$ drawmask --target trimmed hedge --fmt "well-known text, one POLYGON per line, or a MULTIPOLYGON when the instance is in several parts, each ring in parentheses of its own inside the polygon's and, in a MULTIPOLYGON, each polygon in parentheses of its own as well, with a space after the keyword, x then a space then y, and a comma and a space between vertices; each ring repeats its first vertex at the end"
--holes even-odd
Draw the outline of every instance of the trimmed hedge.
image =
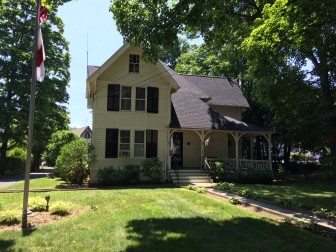
POLYGON ((238 169, 231 168, 225 167, 225 163, 219 162, 217 162, 213 173, 211 174, 212 178, 215 182, 225 182, 242 183, 251 184, 255 183, 262 184, 269 184, 273 182, 273 172, 269 170, 238 169))
POLYGON ((0 159, 0 175, 20 175, 24 174, 25 166, 25 160, 20 159, 22 158, 12 157, 8 157, 4 159, 0 159))
POLYGON ((98 174, 98 183, 102 185, 116 185, 131 184, 139 182, 140 172, 140 166, 135 164, 129 164, 122 168, 123 167, 116 167, 110 166, 104 167, 99 169, 98 174))

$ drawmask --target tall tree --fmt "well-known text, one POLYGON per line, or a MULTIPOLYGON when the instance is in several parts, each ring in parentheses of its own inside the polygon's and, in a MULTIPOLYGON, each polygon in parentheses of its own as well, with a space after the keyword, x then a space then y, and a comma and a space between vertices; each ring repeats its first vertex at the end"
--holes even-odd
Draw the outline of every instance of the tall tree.
MULTIPOLYGON (((36 0, 6 0, 1 2, 0 7, 0 158, 6 158, 6 152, 15 146, 25 141, 27 133, 29 103, 30 95, 31 78, 34 37, 36 0)), ((56 15, 58 6, 69 1, 65 0, 48 0, 49 5, 48 22, 42 25, 42 31, 45 49, 47 56, 45 63, 46 76, 43 82, 37 84, 36 102, 34 154, 40 155, 41 150, 55 129, 62 129, 67 127, 68 120, 66 108, 63 104, 67 102, 69 97, 66 91, 70 76, 69 71, 70 57, 68 51, 68 43, 63 36, 63 24, 61 19, 56 15)))
MULTIPOLYGON (((316 108, 319 112, 314 119, 326 127, 320 133, 326 137, 333 156, 336 157, 336 140, 335 83, 336 69, 335 65, 336 17, 336 2, 332 0, 265 0, 206 0, 188 0, 172 1, 164 0, 150 1, 114 0, 110 9, 113 13, 118 28, 126 41, 143 47, 145 55, 149 58, 155 60, 161 47, 169 48, 179 33, 186 32, 194 36, 202 36, 208 48, 217 49, 230 47, 237 52, 236 56, 246 60, 242 67, 240 77, 252 83, 253 89, 265 87, 275 90, 274 85, 281 85, 284 89, 291 82, 291 90, 298 90, 302 83, 308 87, 309 91, 307 96, 298 95, 301 99, 308 100, 312 91, 319 100, 316 108), (307 66, 307 62, 312 62, 309 71, 302 71, 307 66)), ((267 92, 258 92, 259 98, 267 100, 267 92)), ((235 61, 231 58, 228 62, 233 65, 235 61)), ((302 106, 299 101, 295 106, 302 106)), ((285 91, 278 96, 286 95, 285 91)), ((336 174, 336 165, 334 164, 335 176, 336 174)), ((315 99, 310 103, 315 104, 315 99)), ((293 93, 291 97, 296 97, 293 93)))

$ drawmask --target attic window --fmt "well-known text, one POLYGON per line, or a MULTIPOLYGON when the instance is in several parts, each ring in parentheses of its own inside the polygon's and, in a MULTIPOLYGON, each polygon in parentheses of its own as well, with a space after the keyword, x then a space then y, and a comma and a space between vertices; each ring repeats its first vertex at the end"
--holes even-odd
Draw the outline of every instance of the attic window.
POLYGON ((129 63, 129 72, 135 73, 139 73, 139 55, 137 54, 130 54, 129 63))

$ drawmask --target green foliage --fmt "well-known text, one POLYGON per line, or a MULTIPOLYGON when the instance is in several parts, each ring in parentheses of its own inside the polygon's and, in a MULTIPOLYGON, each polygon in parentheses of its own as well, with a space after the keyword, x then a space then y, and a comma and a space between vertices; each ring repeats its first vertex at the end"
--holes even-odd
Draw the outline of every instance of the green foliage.
POLYGON ((23 162, 26 158, 27 150, 23 148, 16 147, 14 148, 13 149, 9 151, 8 156, 9 157, 17 158, 23 160, 23 162))
POLYGON ((215 184, 214 188, 220 190, 224 190, 235 191, 235 184, 233 183, 224 182, 220 182, 220 183, 215 184))
POLYGON ((243 169, 236 169, 227 167, 227 163, 225 162, 216 162, 215 165, 214 169, 214 173, 212 175, 215 182, 220 182, 227 181, 225 182, 244 183, 262 183, 267 184, 272 183, 273 179, 273 172, 269 170, 261 170, 247 169, 249 170, 243 169))
POLYGON ((89 174, 89 165, 88 148, 88 144, 86 140, 82 139, 78 139, 71 142, 62 147, 60 154, 57 159, 56 162, 55 172, 59 174, 62 179, 69 183, 78 185, 82 185, 87 178, 89 174))
POLYGON ((196 186, 191 184, 188 185, 184 187, 186 188, 186 189, 195 191, 196 190, 196 186))
POLYGON ((163 163, 157 158, 150 158, 143 160, 141 163, 141 170, 143 174, 151 179, 153 183, 158 183, 162 182, 163 176, 163 163))
POLYGON ((108 166, 103 168, 100 168, 98 172, 98 183, 104 185, 114 185, 127 184, 136 183, 139 181, 140 173, 140 166, 135 164, 130 164, 123 167, 116 168, 112 166, 108 166))
MULTIPOLYGON (((30 0, 7 0, 0 3, 0 32, 1 34, 0 47, 0 154, 1 158, 5 158, 7 151, 17 145, 25 144, 27 132, 28 120, 28 111, 30 99, 30 89, 32 65, 32 52, 29 48, 33 48, 34 38, 34 31, 36 16, 36 1, 30 0)), ((41 155, 52 133, 57 130, 66 128, 69 121, 67 110, 64 104, 68 102, 69 97, 66 90, 70 77, 69 69, 70 65, 70 59, 68 43, 63 36, 64 28, 62 21, 57 15, 58 7, 69 0, 53 0, 53 5, 48 14, 48 21, 41 25, 44 45, 47 52, 47 59, 45 62, 45 70, 46 74, 43 84, 37 86, 35 105, 36 105, 35 114, 34 137, 33 150, 34 157, 33 168, 38 166, 41 155)))
POLYGON ((55 201, 50 207, 50 212, 51 214, 64 216, 70 214, 73 207, 71 203, 62 201, 55 201))
POLYGON ((43 158, 47 163, 47 164, 51 166, 55 166, 57 158, 61 152, 61 148, 67 144, 75 140, 79 139, 79 137, 76 133, 66 130, 62 130, 56 132, 52 134, 51 138, 47 145, 45 153, 43 154, 43 158))
POLYGON ((206 189, 203 187, 198 187, 196 190, 197 192, 202 194, 206 193, 206 189))
POLYGON ((241 203, 241 202, 238 198, 234 197, 229 197, 229 202, 234 205, 240 205, 241 203))
POLYGON ((25 161, 20 158, 12 157, 7 157, 9 158, 1 159, 0 160, 0 175, 21 175, 24 173, 25 167, 25 161))
POLYGON ((0 224, 3 225, 14 225, 20 223, 21 215, 19 210, 8 210, 4 211, 0 211, 0 224))
POLYGON ((40 197, 31 197, 33 198, 29 198, 28 204, 28 208, 30 211, 37 212, 46 211, 46 207, 47 203, 45 199, 40 197))

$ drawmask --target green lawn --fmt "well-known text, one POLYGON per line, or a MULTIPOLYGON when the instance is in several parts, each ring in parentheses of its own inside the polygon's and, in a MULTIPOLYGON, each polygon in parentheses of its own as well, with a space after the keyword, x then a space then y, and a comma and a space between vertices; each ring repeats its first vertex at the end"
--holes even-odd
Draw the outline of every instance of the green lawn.
POLYGON ((322 183, 320 182, 310 183, 291 181, 270 185, 242 185, 236 184, 236 187, 239 191, 243 188, 247 188, 255 190, 259 192, 266 193, 271 200, 278 201, 284 198, 289 199, 295 202, 300 203, 307 209, 314 209, 315 207, 319 207, 326 208, 330 210, 336 210, 336 183, 322 183))
MULTIPOLYGON (((144 251, 304 251, 335 251, 335 242, 295 228, 269 220, 225 202, 220 201, 209 196, 182 188, 143 188, 117 189, 106 190, 76 191, 56 191, 48 193, 51 197, 50 204, 57 200, 69 201, 85 211, 82 215, 68 218, 57 223, 41 226, 30 232, 8 231, 0 232, 0 251, 144 251)), ((0 203, 4 209, 20 208, 22 203, 22 193, 0 194, 0 203)), ((38 196, 44 197, 46 193, 30 193, 30 197, 38 196)))
MULTIPOLYGON (((60 185, 64 184, 64 181, 61 180, 57 178, 56 179, 44 178, 40 178, 38 179, 31 179, 29 184, 30 189, 42 189, 40 188, 46 189, 55 188, 60 185)), ((21 181, 16 183, 5 187, 1 187, 0 190, 5 189, 19 189, 23 190, 24 188, 24 181, 21 181)))

